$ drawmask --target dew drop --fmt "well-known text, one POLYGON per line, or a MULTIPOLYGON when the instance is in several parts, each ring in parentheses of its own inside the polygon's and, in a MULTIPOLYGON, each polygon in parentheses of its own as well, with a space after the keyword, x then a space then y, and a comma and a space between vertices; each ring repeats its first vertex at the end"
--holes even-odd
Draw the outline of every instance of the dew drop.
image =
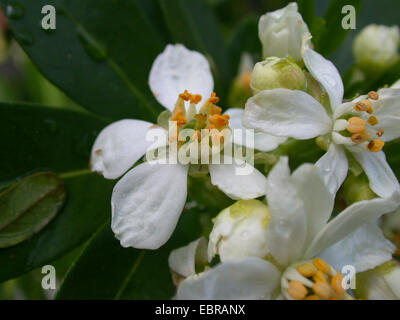
POLYGON ((96 40, 91 37, 86 31, 81 28, 80 27, 77 31, 78 36, 84 48, 87 53, 93 60, 97 62, 101 62, 107 59, 107 53, 105 47, 100 43, 96 40))
POLYGON ((11 19, 19 19, 23 17, 25 9, 24 8, 22 5, 16 2, 12 2, 12 3, 6 6, 6 16, 11 19))

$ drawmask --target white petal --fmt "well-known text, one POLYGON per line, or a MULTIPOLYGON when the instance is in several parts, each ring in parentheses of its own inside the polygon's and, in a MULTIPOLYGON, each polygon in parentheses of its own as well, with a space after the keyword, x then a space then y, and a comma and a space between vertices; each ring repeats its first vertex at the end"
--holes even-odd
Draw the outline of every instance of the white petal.
POLYGON ((319 169, 327 187, 334 197, 344 181, 347 175, 348 169, 348 163, 346 155, 342 147, 339 146, 334 143, 331 143, 327 153, 317 161, 316 165, 319 169))
POLYGON ((102 130, 96 139, 91 152, 91 165, 92 171, 98 172, 108 179, 116 179, 126 172, 138 159, 144 155, 152 141, 146 141, 146 135, 149 129, 154 124, 139 120, 121 120, 111 124, 102 130))
POLYGON ((245 200, 252 199, 265 195, 266 178, 259 171, 249 164, 243 162, 238 159, 233 159, 232 164, 210 164, 209 168, 212 184, 217 186, 222 191, 231 198, 236 200, 241 199, 245 200))
POLYGON ((149 84, 152 91, 157 100, 166 108, 172 111, 173 110, 179 94, 187 90, 192 93, 201 95, 204 101, 209 98, 213 90, 214 84, 209 64, 206 58, 198 52, 189 50, 180 43, 175 45, 167 45, 163 53, 158 56, 154 62, 149 77, 149 84))
MULTIPOLYGON (((242 120, 244 109, 236 108, 232 108, 227 110, 224 114, 230 115, 229 125, 231 129, 236 130, 241 130, 243 135, 237 135, 233 134, 233 142, 238 145, 242 146, 246 146, 247 139, 246 138, 246 130, 252 130, 244 128, 242 124, 242 120), (236 138, 240 136, 242 138, 236 138)), ((254 149, 266 152, 274 150, 281 144, 285 142, 288 139, 285 137, 280 137, 264 133, 259 132, 254 134, 254 143, 253 145, 254 149)))
POLYGON ((378 90, 379 98, 377 101, 373 101, 374 114, 380 122, 380 118, 384 116, 389 116, 400 117, 400 88, 396 89, 390 88, 387 88, 378 90))
POLYGON ((302 255, 307 237, 307 218, 304 209, 303 203, 297 191, 291 176, 287 157, 281 157, 279 161, 271 171, 267 179, 267 197, 271 218, 267 231, 267 244, 273 256, 282 266, 286 266, 295 261, 302 255))
POLYGON ((117 184, 114 188, 111 201, 112 207, 112 229, 123 247, 133 247, 143 249, 157 249, 161 246, 168 240, 175 228, 185 203, 187 194, 187 178, 188 166, 184 166, 179 164, 157 164, 146 162, 136 167, 127 173, 117 184))
POLYGON ((379 198, 357 202, 347 208, 327 224, 317 235, 307 249, 305 255, 305 259, 313 258, 329 247, 338 242, 364 224, 376 221, 380 216, 386 213, 394 211, 399 205, 398 196, 393 196, 392 198, 384 199, 379 198))
POLYGON ((369 152, 354 152, 353 154, 357 161, 360 163, 369 179, 370 187, 378 196, 383 197, 389 197, 395 192, 399 192, 400 188, 399 183, 396 177, 387 162, 384 152, 375 152, 377 153, 369 152))
POLYGON ((280 272, 270 263, 264 260, 257 258, 252 257, 244 259, 226 262, 219 265, 197 276, 190 277, 183 281, 178 288, 176 299, 195 300, 243 300, 270 299, 272 292, 278 288, 280 277, 280 272))
POLYGON ((331 194, 324 182, 323 178, 319 170, 316 166, 309 164, 304 164, 293 172, 292 177, 295 186, 296 186, 298 195, 303 201, 304 209, 307 219, 307 238, 306 242, 309 243, 318 232, 321 229, 325 226, 333 211, 335 194, 331 194))
POLYGON ((361 95, 363 96, 359 96, 353 100, 348 102, 345 102, 341 104, 334 109, 333 118, 336 119, 341 117, 342 116, 346 116, 351 114, 356 116, 360 116, 360 112, 355 110, 354 107, 357 103, 358 102, 362 100, 366 99, 369 97, 366 95, 361 95))
POLYGON ((252 128, 267 133, 279 136, 288 137, 292 137, 298 139, 309 139, 330 132, 332 127, 332 121, 321 104, 312 97, 306 93, 301 91, 284 89, 264 90, 247 101, 243 119, 243 125, 248 128, 252 128))
POLYGON ((298 12, 297 3, 291 3, 282 9, 267 13, 260 18, 259 25, 259 37, 263 47, 263 58, 272 56, 281 57, 291 56, 297 61, 302 61, 301 51, 302 41, 305 35, 309 34, 308 28, 302 17, 298 12))
POLYGON ((314 78, 319 82, 329 95, 332 111, 333 111, 341 104, 343 99, 344 89, 343 83, 340 75, 337 69, 332 62, 326 59, 321 55, 313 50, 309 48, 304 48, 303 56, 304 62, 307 68, 314 78))
POLYGON ((377 125, 377 129, 381 129, 384 130, 384 133, 380 139, 387 142, 387 141, 391 141, 396 139, 400 137, 400 116, 396 117, 392 116, 383 116, 378 118, 379 124, 377 125))
POLYGON ((186 246, 172 251, 169 257, 168 261, 170 269, 180 275, 186 278, 195 274, 195 268, 197 263, 203 264, 207 263, 208 259, 207 252, 207 240, 202 237, 192 242, 186 246))
POLYGON ((400 80, 399 80, 395 82, 391 87, 392 88, 400 89, 400 80))
POLYGON ((328 262, 338 271, 342 270, 342 267, 346 265, 351 265, 355 267, 357 273, 371 269, 392 259, 392 255, 395 249, 395 247, 389 240, 385 239, 382 232, 376 224, 377 223, 368 223, 354 231, 343 239, 327 249, 319 256, 328 262))

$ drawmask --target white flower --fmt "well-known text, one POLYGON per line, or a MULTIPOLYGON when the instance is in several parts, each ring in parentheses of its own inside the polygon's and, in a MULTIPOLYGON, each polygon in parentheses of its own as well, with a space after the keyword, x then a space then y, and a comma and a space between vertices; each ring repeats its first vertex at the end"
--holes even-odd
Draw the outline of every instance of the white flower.
POLYGON ((389 27, 382 25, 378 25, 372 24, 362 29, 360 33, 355 38, 353 46, 353 51, 356 62, 361 69, 368 73, 379 72, 387 70, 389 68, 399 60, 398 50, 400 43, 400 31, 397 26, 389 27))
POLYGON ((262 16, 259 21, 259 37, 261 41, 263 49, 263 56, 264 58, 273 56, 283 58, 289 56, 299 63, 302 59, 301 53, 302 41, 306 35, 310 34, 309 30, 298 10, 297 3, 294 2, 287 5, 286 7, 276 11, 268 13, 262 16))
POLYGON ((329 222, 333 206, 334 197, 327 189, 318 169, 311 165, 305 164, 299 167, 291 176, 287 158, 283 156, 269 174, 267 186, 267 198, 271 219, 266 232, 266 241, 270 254, 264 259, 252 256, 246 256, 233 260, 223 261, 217 266, 201 273, 188 276, 178 287, 176 298, 181 299, 265 299, 281 297, 288 299, 336 298, 345 299, 351 298, 342 287, 343 276, 339 272, 344 265, 353 265, 358 273, 373 268, 391 259, 394 248, 392 244, 384 238, 381 231, 375 224, 376 219, 383 214, 392 211, 398 204, 398 198, 384 199, 378 198, 371 200, 358 202, 347 208, 329 222), (307 297, 309 290, 314 292, 307 297))
POLYGON ((394 261, 389 261, 384 264, 372 270, 367 271, 357 275, 358 285, 356 289, 356 293, 360 298, 370 300, 400 300, 400 266, 398 262, 394 261))
POLYGON ((400 89, 381 89, 378 93, 370 92, 368 96, 362 96, 350 102, 342 103, 344 89, 340 75, 333 64, 311 49, 305 44, 303 51, 304 62, 311 74, 323 87, 329 96, 330 108, 326 108, 311 96, 302 91, 283 89, 266 90, 261 92, 248 100, 243 118, 243 126, 278 136, 289 137, 301 140, 323 136, 329 145, 328 151, 317 163, 331 192, 335 194, 347 175, 348 167, 346 152, 350 152, 363 168, 369 179, 371 189, 378 195, 382 197, 389 197, 394 191, 399 189, 399 183, 388 164, 384 154, 381 150, 385 142, 400 137, 400 89))
POLYGON ((391 87, 392 88, 400 88, 400 79, 394 83, 391 87))
MULTIPOLYGON (((101 173, 105 178, 112 179, 118 178, 128 171, 119 181, 114 188, 111 201, 112 207, 112 228, 122 246, 151 249, 157 249, 167 241, 175 228, 185 203, 187 194, 187 178, 190 164, 165 164, 145 162, 129 170, 146 152, 153 142, 145 140, 149 130, 160 130, 166 133, 165 129, 144 121, 136 120, 121 120, 110 125, 101 132, 94 143, 91 156, 92 170, 101 173)), ((213 93, 213 80, 209 65, 205 57, 198 52, 190 51, 183 46, 179 45, 168 45, 163 53, 158 56, 153 65, 150 75, 150 86, 157 100, 166 108, 172 111, 171 119, 181 126, 197 116, 205 123, 218 129, 229 125, 229 115, 221 115, 221 109, 214 104, 219 100, 213 93), (200 110, 198 103, 204 97, 205 102, 200 110), (189 90, 197 94, 189 94, 189 90)), ((212 182, 233 199, 252 199, 265 194, 265 177, 257 170, 250 170, 250 175, 236 175, 236 169, 241 164, 235 161, 231 164, 208 164, 212 182)), ((271 144, 273 149, 278 145, 272 138, 271 144)), ((237 123, 240 118, 235 119, 232 114, 232 121, 237 123)), ((167 144, 164 140, 160 145, 167 144)), ((282 137, 275 140, 281 141, 282 137)))

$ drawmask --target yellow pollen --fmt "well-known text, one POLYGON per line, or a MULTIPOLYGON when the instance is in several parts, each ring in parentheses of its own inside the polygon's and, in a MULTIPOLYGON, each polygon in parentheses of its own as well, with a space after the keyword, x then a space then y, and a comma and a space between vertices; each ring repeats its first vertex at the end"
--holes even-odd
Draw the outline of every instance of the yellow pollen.
POLYGON ((344 278, 342 274, 338 273, 331 279, 331 283, 332 287, 333 288, 335 293, 340 296, 344 294, 345 294, 346 290, 343 288, 342 283, 343 278, 344 278))
POLYGON ((219 98, 217 97, 215 92, 214 92, 210 95, 212 96, 208 99, 208 103, 209 102, 214 104, 219 102, 219 98))
POLYGON ((184 93, 180 94, 179 97, 180 98, 184 100, 185 101, 189 101, 192 95, 192 94, 189 93, 188 90, 185 90, 184 93))
POLYGON ((366 111, 366 112, 371 114, 373 113, 372 102, 370 100, 366 99, 359 101, 354 107, 355 110, 360 111, 366 111))
POLYGON ((313 276, 312 279, 313 277, 314 282, 327 282, 327 280, 326 275, 322 272, 318 270, 313 276))
POLYGON ((376 117, 375 116, 371 116, 370 118, 369 116, 368 123, 373 126, 374 126, 379 123, 376 117))
POLYGON ((370 91, 368 94, 368 97, 374 100, 378 100, 379 99, 379 95, 378 93, 374 91, 370 91))
POLYGON ((180 111, 176 112, 176 114, 174 110, 174 113, 172 117, 171 116, 171 121, 175 121, 177 122, 177 126, 180 127, 187 124, 188 121, 187 120, 184 116, 183 118, 183 113, 180 111))
POLYGON ((368 139, 372 136, 371 135, 369 132, 365 131, 361 133, 352 134, 351 140, 355 143, 359 144, 369 140, 368 139))
POLYGON ((299 273, 305 277, 311 277, 317 272, 317 268, 312 264, 311 263, 307 263, 301 265, 296 268, 299 273))
POLYGON ((353 117, 348 120, 349 124, 346 128, 349 132, 354 133, 360 133, 366 130, 366 121, 361 118, 357 117, 353 117))
POLYGON ((370 152, 377 152, 381 151, 385 143, 382 140, 378 139, 374 139, 368 144, 368 148, 370 152))
POLYGON ((219 130, 220 130, 229 124, 230 115, 223 115, 215 114, 208 117, 208 121, 212 124, 219 130))
POLYGON ((307 293, 307 289, 306 288, 301 282, 297 281, 290 281, 289 283, 289 287, 287 290, 287 291, 291 297, 297 300, 300 300, 306 297, 307 293))
POLYGON ((324 299, 329 299, 331 296, 331 289, 330 285, 326 282, 318 282, 314 284, 312 288, 315 293, 320 297, 324 299))
POLYGON ((320 258, 315 258, 317 259, 314 259, 313 263, 322 273, 327 274, 331 271, 331 266, 326 262, 320 258))
POLYGON ((195 95, 188 92, 188 90, 185 90, 184 93, 180 94, 179 97, 185 101, 190 101, 190 103, 198 104, 202 99, 202 96, 198 94, 195 94, 195 95))
POLYGON ((385 130, 379 129, 376 134, 378 135, 376 136, 382 137, 383 133, 384 135, 384 131, 385 130))

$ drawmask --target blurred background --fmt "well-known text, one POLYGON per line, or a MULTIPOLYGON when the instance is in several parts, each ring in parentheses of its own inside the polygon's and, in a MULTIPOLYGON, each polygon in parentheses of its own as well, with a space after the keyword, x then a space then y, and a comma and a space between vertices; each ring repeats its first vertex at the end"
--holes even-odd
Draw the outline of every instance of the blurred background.
MULTIPOLYGON (((37 68, 30 60, 18 44, 14 41, 5 15, 1 11, 0 16, 0 102, 26 102, 34 104, 42 104, 58 108, 66 108, 86 112, 83 108, 76 104, 62 92, 43 77, 37 68)), ((267 12, 281 8, 291 1, 281 0, 203 0, 213 11, 220 25, 224 38, 227 43, 242 30, 253 30, 252 37, 244 39, 246 49, 256 53, 261 51, 261 46, 255 33, 259 16, 267 12)), ((400 25, 400 0, 365 0, 357 18, 356 30, 352 30, 343 45, 329 57, 344 76, 354 63, 352 52, 352 42, 359 31, 365 26, 372 23, 388 25, 400 25)), ((39 268, 19 278, 9 281, 0 285, 0 299, 50 299, 54 293, 50 291, 42 292, 40 282, 43 276, 39 268)), ((57 271, 57 278, 62 279, 67 267, 78 253, 80 248, 78 248, 55 263, 57 271)), ((317 15, 322 17, 331 1, 328 0, 315 1, 317 15)))

